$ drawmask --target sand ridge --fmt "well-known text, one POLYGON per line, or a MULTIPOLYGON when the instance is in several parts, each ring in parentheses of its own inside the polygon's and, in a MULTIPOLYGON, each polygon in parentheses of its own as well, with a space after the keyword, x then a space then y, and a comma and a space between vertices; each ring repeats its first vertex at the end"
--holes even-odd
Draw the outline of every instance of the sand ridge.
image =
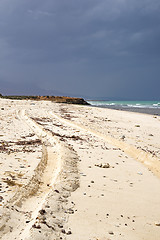
POLYGON ((119 148, 129 155, 135 159, 139 161, 148 167, 148 169, 152 171, 153 173, 159 177, 160 177, 160 160, 159 158, 152 155, 151 153, 147 152, 144 151, 132 145, 127 143, 120 139, 118 141, 116 138, 105 135, 98 131, 96 131, 92 129, 90 129, 82 125, 76 123, 70 120, 63 118, 52 112, 50 112, 50 114, 57 118, 60 121, 83 131, 87 131, 86 132, 103 139, 109 143, 119 148))

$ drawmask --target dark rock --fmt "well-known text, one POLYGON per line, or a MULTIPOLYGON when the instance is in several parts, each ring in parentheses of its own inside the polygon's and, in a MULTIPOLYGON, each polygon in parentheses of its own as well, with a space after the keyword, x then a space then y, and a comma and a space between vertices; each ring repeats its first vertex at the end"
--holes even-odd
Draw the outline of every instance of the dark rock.
POLYGON ((63 229, 60 231, 65 234, 67 232, 63 229))
POLYGON ((59 228, 63 228, 63 225, 58 225, 59 228))
POLYGON ((160 226, 160 222, 155 222, 156 227, 157 226, 160 226))
POLYGON ((2 202, 3 201, 3 197, 1 195, 0 197, 0 202, 2 202))
POLYGON ((53 190, 57 193, 59 193, 59 191, 57 190, 53 190))
POLYGON ((125 135, 124 134, 121 138, 123 141, 125 139, 125 135))
POLYGON ((95 164, 95 166, 102 168, 110 168, 110 164, 108 163, 104 164, 100 163, 102 164, 95 164))
POLYGON ((73 232, 69 231, 68 230, 67 235, 71 235, 72 233, 73 232))
POLYGON ((46 214, 46 211, 43 209, 42 209, 38 212, 42 215, 46 214))
POLYGON ((32 227, 35 228, 40 229, 42 227, 39 225, 33 224, 32 227))

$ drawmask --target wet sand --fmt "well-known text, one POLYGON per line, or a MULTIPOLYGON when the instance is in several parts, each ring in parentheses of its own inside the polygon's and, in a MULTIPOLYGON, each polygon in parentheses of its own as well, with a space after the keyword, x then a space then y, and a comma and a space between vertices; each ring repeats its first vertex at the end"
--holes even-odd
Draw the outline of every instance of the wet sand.
POLYGON ((143 108, 133 107, 129 107, 113 106, 105 106, 107 107, 103 106, 99 106, 99 107, 118 110, 124 111, 135 112, 147 114, 160 116, 160 108, 143 108))
POLYGON ((1 168, 0 177, 0 239, 21 239, 26 240, 37 239, 106 240, 110 239, 137 240, 159 240, 160 232, 160 212, 159 208, 160 198, 160 116, 119 111, 103 108, 95 108, 84 106, 60 104, 44 101, 14 101, 1 99, 0 104, 0 164, 1 168))

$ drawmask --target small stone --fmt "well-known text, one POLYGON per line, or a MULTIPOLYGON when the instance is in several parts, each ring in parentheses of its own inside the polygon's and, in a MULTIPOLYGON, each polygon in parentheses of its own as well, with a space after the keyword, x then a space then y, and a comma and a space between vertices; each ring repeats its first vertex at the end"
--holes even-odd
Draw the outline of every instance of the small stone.
POLYGON ((42 209, 38 212, 42 215, 46 214, 46 211, 43 209, 42 209))
POLYGON ((123 141, 125 139, 125 135, 124 134, 121 138, 123 141))
POLYGON ((0 202, 3 201, 3 198, 4 197, 0 196, 0 202))
POLYGON ((72 214, 74 214, 74 210, 71 208, 70 207, 67 211, 67 213, 72 214))
POLYGON ((59 193, 59 191, 57 189, 53 191, 57 192, 55 193, 59 193))
POLYGON ((160 226, 160 222, 155 222, 156 227, 157 226, 160 226))
POLYGON ((104 163, 103 168, 110 168, 110 164, 108 163, 106 164, 105 165, 104 163))
POLYGON ((32 227, 35 228, 40 229, 42 227, 39 225, 33 224, 32 227))
POLYGON ((68 230, 67 235, 71 235, 72 233, 73 232, 69 231, 68 230))
POLYGON ((50 208, 50 206, 49 205, 45 205, 46 208, 50 208))
POLYGON ((59 228, 63 228, 63 225, 58 225, 59 228))
POLYGON ((102 168, 110 168, 110 164, 108 163, 104 164, 100 163, 102 164, 95 164, 95 166, 102 168))

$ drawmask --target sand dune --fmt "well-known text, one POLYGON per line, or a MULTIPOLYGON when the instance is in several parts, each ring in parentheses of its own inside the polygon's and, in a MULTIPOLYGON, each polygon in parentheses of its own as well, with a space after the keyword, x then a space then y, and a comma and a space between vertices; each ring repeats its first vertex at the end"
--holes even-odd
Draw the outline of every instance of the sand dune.
POLYGON ((42 101, 16 101, 0 99, 0 165, 1 169, 0 178, 0 239, 22 239, 26 240, 35 239, 52 239, 101 240, 114 239, 133 240, 137 239, 156 240, 160 239, 160 212, 159 208, 160 198, 160 117, 149 115, 96 108, 85 106, 68 105, 42 101))

